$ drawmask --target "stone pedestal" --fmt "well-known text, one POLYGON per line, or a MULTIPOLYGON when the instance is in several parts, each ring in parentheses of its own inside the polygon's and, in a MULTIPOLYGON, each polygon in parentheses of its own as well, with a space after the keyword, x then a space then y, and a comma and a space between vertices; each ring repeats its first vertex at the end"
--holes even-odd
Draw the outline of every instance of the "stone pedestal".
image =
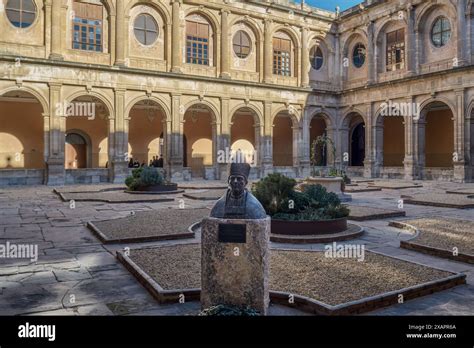
POLYGON ((125 180, 129 174, 128 162, 127 161, 123 161, 115 160, 116 161, 112 161, 111 165, 109 167, 109 176, 110 182, 114 183, 115 184, 122 184, 126 181, 125 180))
POLYGON ((47 169, 46 174, 46 184, 50 186, 59 186, 64 185, 66 179, 65 172, 64 157, 50 157, 46 164, 47 169))
POLYGON ((269 303, 269 251, 270 217, 265 218, 249 220, 206 218, 202 220, 202 242, 201 305, 203 309, 218 305, 227 305, 245 308, 249 307, 258 311, 263 315, 267 314, 269 303))

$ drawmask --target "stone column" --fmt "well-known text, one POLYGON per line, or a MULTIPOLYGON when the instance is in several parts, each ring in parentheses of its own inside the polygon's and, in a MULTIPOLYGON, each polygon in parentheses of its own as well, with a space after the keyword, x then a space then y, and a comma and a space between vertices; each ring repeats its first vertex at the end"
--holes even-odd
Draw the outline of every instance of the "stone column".
POLYGON ((181 25, 181 17, 180 13, 182 0, 173 0, 172 5, 172 69, 171 71, 175 73, 182 73, 182 67, 183 61, 181 46, 182 48, 181 25))
MULTIPOLYGON (((228 114, 230 113, 229 106, 230 98, 221 98, 221 117, 222 121, 221 128, 221 133, 219 139, 218 150, 223 151, 224 155, 225 154, 229 153, 231 145, 231 121, 232 115, 228 114)), ((223 158, 225 160, 218 163, 218 179, 226 179, 228 176, 228 167, 227 158, 223 158)))
POLYGON ((221 71, 220 78, 231 78, 230 71, 230 64, 231 52, 230 39, 231 41, 229 30, 228 16, 230 12, 227 10, 221 10, 221 39, 222 37, 221 44, 221 71))
POLYGON ((308 28, 304 27, 303 29, 302 27, 302 36, 301 59, 301 86, 304 87, 309 87, 310 83, 309 73, 310 73, 309 49, 308 34, 308 28))
POLYGON ((468 32, 468 28, 466 20, 466 14, 467 0, 458 0, 456 5, 457 11, 457 52, 458 66, 464 66, 467 62, 467 53, 466 55, 467 47, 467 43, 468 41, 467 36, 468 32))
MULTIPOLYGON (((415 170, 414 146, 415 136, 415 131, 413 117, 410 115, 404 117, 404 125, 405 147, 404 168, 404 176, 405 180, 414 180, 416 175, 415 170)), ((406 102, 409 103, 415 103, 415 98, 409 97, 406 102)))
POLYGON ((218 179, 219 172, 220 168, 218 161, 218 151, 220 150, 221 128, 221 123, 216 122, 212 122, 214 123, 211 123, 212 131, 212 152, 213 166, 214 170, 213 171, 213 175, 212 173, 210 178, 206 176, 211 173, 206 173, 206 175, 205 179, 214 180, 218 179))
POLYGON ((367 106, 367 118, 365 126, 365 133, 366 137, 365 142, 365 149, 364 172, 364 177, 369 178, 374 177, 374 170, 375 158, 374 160, 375 150, 374 146, 375 142, 374 140, 375 136, 375 128, 373 125, 373 107, 372 103, 367 106))
POLYGON ((265 22, 264 46, 264 83, 273 83, 273 52, 272 21, 267 19, 265 22))
POLYGON ((309 176, 310 172, 311 165, 310 152, 310 131, 311 117, 309 108, 305 107, 303 111, 303 118, 301 122, 302 124, 300 134, 301 141, 299 143, 297 151, 300 155, 299 158, 299 170, 300 168, 299 177, 309 176))
POLYGON ((367 27, 368 39, 368 84, 371 84, 376 82, 377 78, 377 67, 375 63, 376 50, 374 34, 374 22, 370 21, 367 27))
POLYGON ((453 158, 454 172, 454 180, 457 182, 466 182, 466 166, 467 162, 466 153, 466 143, 467 145, 465 134, 466 131, 465 126, 465 92, 463 88, 455 90, 456 98, 456 113, 457 114, 453 115, 454 119, 454 142, 455 142, 453 158))
POLYGON ((125 46, 126 42, 125 37, 125 29, 126 31, 125 22, 125 17, 124 0, 116 0, 116 12, 117 14, 115 19, 116 21, 116 27, 115 50, 115 65, 120 66, 125 66, 125 46))
POLYGON ((342 85, 342 74, 341 70, 343 57, 341 56, 340 47, 340 37, 338 33, 337 34, 336 32, 334 42, 335 40, 335 57, 334 72, 334 76, 332 80, 333 85, 337 88, 340 88, 342 85))
POLYGON ((61 45, 62 29, 62 1, 58 0, 54 0, 56 1, 52 1, 51 16, 51 52, 49 58, 57 60, 63 60, 61 45))
POLYGON ((109 144, 109 167, 111 182, 116 183, 123 183, 128 175, 128 165, 127 161, 128 153, 128 124, 129 122, 128 115, 125 115, 125 99, 126 90, 122 88, 117 88, 115 91, 115 115, 110 115, 109 122, 109 141, 113 142, 109 144))
POLYGON ((57 107, 63 102, 61 94, 62 84, 50 83, 49 116, 50 123, 49 128, 49 154, 47 163, 46 184, 49 185, 65 185, 65 116, 60 112, 63 108, 57 107))
POLYGON ((264 133, 264 129, 263 125, 257 124, 255 126, 254 124, 255 144, 255 151, 254 164, 257 169, 257 174, 260 178, 260 171, 261 173, 263 155, 262 152, 262 138, 264 133))
POLYGON ((170 175, 173 180, 184 180, 185 178, 183 171, 183 159, 185 154, 183 154, 183 130, 184 106, 181 105, 181 94, 172 94, 172 109, 171 107, 172 114, 172 130, 170 136, 171 151, 170 162, 170 175))
MULTIPOLYGON (((374 162, 373 167, 373 172, 375 176, 379 177, 384 165, 384 129, 383 120, 380 120, 380 122, 376 122, 373 127, 374 131, 374 154, 373 158, 374 162)), ((383 116, 378 116, 381 117, 383 116)))
POLYGON ((271 110, 272 112, 272 103, 265 100, 264 105, 264 134, 262 144, 263 148, 262 169, 262 176, 265 176, 273 171, 273 149, 272 136, 273 132, 272 115, 271 110))
POLYGON ((416 74, 416 44, 415 23, 416 19, 414 7, 410 4, 407 8, 407 67, 407 74, 412 75, 416 74))
POLYGON ((425 140, 426 114, 419 119, 419 120, 414 122, 414 159, 415 167, 414 165, 415 178, 419 180, 424 180, 425 160, 425 140))

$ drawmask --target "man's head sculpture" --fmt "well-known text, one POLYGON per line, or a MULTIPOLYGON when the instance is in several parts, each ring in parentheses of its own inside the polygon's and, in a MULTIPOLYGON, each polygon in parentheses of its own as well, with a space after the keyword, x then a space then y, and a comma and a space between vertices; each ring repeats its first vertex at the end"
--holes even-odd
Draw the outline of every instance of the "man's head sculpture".
POLYGON ((211 217, 231 219, 261 219, 266 218, 266 213, 263 207, 260 203, 246 188, 251 167, 248 163, 232 163, 230 169, 230 174, 228 178, 229 187, 225 196, 222 197, 215 205, 211 212, 211 217))

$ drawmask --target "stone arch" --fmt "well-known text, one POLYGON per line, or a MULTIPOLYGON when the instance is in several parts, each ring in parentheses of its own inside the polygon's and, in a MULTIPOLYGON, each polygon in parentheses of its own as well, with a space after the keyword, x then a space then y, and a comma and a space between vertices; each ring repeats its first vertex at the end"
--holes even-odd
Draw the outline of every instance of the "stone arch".
POLYGON ((349 46, 353 41, 357 41, 357 38, 360 38, 360 40, 367 48, 368 44, 368 40, 366 32, 362 30, 358 29, 353 32, 344 40, 342 46, 341 44, 343 57, 348 57, 348 50, 349 46))
POLYGON ((125 7, 124 12, 127 14, 129 14, 132 8, 141 5, 149 6, 157 11, 162 17, 165 23, 165 25, 169 24, 171 21, 171 15, 169 11, 161 2, 157 1, 135 0, 133 1, 132 1, 125 7))
POLYGON ((426 116, 424 111, 425 111, 427 106, 434 103, 442 103, 447 105, 450 109, 454 118, 456 114, 456 108, 455 106, 448 98, 440 96, 435 96, 437 97, 430 97, 421 102, 419 107, 420 113, 420 120, 424 120, 425 116, 426 116))
MULTIPOLYGON (((67 139, 67 135, 72 134, 77 134, 84 139, 86 147, 86 159, 85 168, 92 168, 92 142, 91 137, 87 133, 80 129, 75 129, 73 128, 68 130, 65 132, 65 136, 67 139)), ((68 157, 69 151, 68 150, 67 143, 66 141, 65 152, 65 168, 68 169, 67 167, 68 157)), ((75 168, 79 170, 79 167, 75 168)))
POLYGON ((301 43, 300 36, 293 28, 285 26, 284 24, 280 24, 275 26, 274 26, 272 30, 272 39, 275 34, 279 32, 283 32, 290 36, 295 46, 295 49, 299 49, 301 47, 301 43))
POLYGON ((329 112, 326 110, 315 110, 315 111, 311 113, 308 121, 310 124, 312 120, 317 117, 322 117, 325 122, 327 127, 330 128, 330 127, 334 127, 335 123, 334 119, 335 119, 334 115, 333 115, 329 112))
POLYGON ((79 90, 81 91, 77 91, 70 94, 66 97, 63 99, 67 102, 70 103, 76 99, 82 97, 91 96, 96 98, 100 100, 106 107, 109 113, 109 117, 114 118, 115 113, 114 111, 113 102, 109 100, 106 96, 98 92, 94 91, 86 92, 88 91, 79 90))
POLYGON ((149 97, 145 95, 143 96, 139 96, 134 98, 128 102, 124 112, 125 117, 129 117, 131 111, 136 104, 142 101, 146 101, 147 100, 152 101, 159 105, 162 109, 163 113, 164 111, 165 120, 171 120, 171 112, 168 106, 165 101, 161 98, 157 96, 151 96, 149 97))
POLYGON ((43 95, 40 91, 35 89, 35 88, 28 86, 22 85, 21 87, 15 86, 9 87, 2 90, 0 90, 0 96, 2 96, 7 93, 14 91, 22 91, 30 94, 36 98, 41 105, 43 110, 43 115, 45 116, 49 115, 49 106, 48 97, 43 95))
POLYGON ((313 148, 313 144, 316 139, 320 136, 328 136, 333 142, 335 145, 334 133, 332 127, 333 122, 330 115, 325 111, 317 110, 312 113, 308 122, 309 132, 309 154, 311 159, 312 165, 321 166, 327 166, 328 162, 333 162, 335 158, 333 156, 332 151, 328 151, 328 148, 320 146, 313 148), (313 161, 312 155, 314 151, 317 156, 318 161, 315 164, 313 161))
MULTIPOLYGON (((450 11, 451 19, 455 19, 456 17, 457 10, 453 4, 449 1, 440 2, 434 3, 433 2, 427 3, 421 5, 419 11, 417 11, 415 26, 419 31, 424 31, 424 21, 431 11, 437 8, 442 7, 446 7, 450 11), (454 17, 451 16, 454 15, 454 17)), ((457 28, 452 28, 455 30, 457 28)))
POLYGON ((48 102, 43 96, 41 92, 31 87, 22 87, 21 88, 15 87, 9 87, 0 91, 0 127, 0 168, 35 169, 43 169, 49 153, 49 124, 45 124, 45 120, 48 120, 49 113, 48 102))
POLYGON ((302 119, 299 111, 295 109, 294 113, 290 113, 287 106, 281 106, 275 110, 273 114, 271 119, 271 123, 273 124, 275 120, 280 114, 285 113, 289 116, 292 121, 292 123, 293 127, 297 127, 300 126, 301 119, 302 119))
POLYGON ((198 100, 200 99, 191 101, 184 106, 184 112, 182 115, 182 120, 184 120, 184 117, 188 110, 192 107, 196 105, 201 105, 199 104, 206 106, 211 112, 212 117, 214 122, 218 124, 221 124, 221 119, 220 114, 217 107, 212 103, 208 101, 204 100, 198 100))
POLYGON ((185 12, 185 18, 186 18, 191 15, 195 14, 200 15, 206 19, 209 23, 211 25, 212 29, 215 34, 215 40, 218 40, 218 38, 220 34, 220 27, 219 25, 220 21, 218 17, 211 11, 205 8, 200 7, 196 8, 197 7, 191 7, 193 8, 186 9, 185 12))
POLYGON ((357 108, 352 108, 344 113, 339 125, 339 128, 349 127, 350 120, 353 115, 353 114, 357 114, 362 117, 363 120, 366 125, 367 123, 367 117, 365 113, 361 110, 357 108))
POLYGON ((241 109, 243 108, 247 108, 253 111, 254 121, 256 126, 260 126, 264 124, 264 120, 263 115, 260 109, 256 106, 252 104, 248 104, 242 103, 233 108, 230 113, 232 119, 236 112, 241 109))
POLYGON ((237 17, 232 20, 231 20, 229 24, 229 28, 230 28, 237 24, 241 22, 249 27, 254 33, 259 43, 263 41, 264 34, 261 28, 257 22, 252 18, 248 17, 237 17))

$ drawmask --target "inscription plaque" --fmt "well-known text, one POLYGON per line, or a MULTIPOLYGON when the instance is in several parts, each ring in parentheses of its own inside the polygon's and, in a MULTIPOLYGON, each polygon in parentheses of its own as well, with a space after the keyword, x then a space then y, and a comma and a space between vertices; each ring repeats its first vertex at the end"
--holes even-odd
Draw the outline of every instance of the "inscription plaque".
POLYGON ((246 243, 246 225, 242 224, 219 224, 218 237, 218 241, 221 243, 246 243))

